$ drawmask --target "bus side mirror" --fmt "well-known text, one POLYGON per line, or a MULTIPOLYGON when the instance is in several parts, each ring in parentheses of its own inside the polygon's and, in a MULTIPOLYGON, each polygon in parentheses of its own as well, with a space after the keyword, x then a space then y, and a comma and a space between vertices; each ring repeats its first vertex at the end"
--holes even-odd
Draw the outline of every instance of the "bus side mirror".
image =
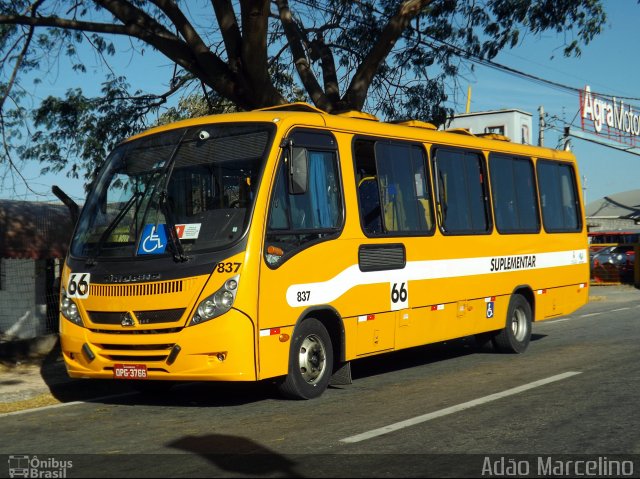
POLYGON ((74 227, 77 222, 79 215, 80 209, 77 203, 70 198, 65 192, 56 185, 52 185, 52 193, 58 197, 69 210, 74 227))
POLYGON ((289 146, 289 156, 290 160, 288 163, 289 193, 295 195, 306 193, 308 186, 308 151, 304 148, 289 146))

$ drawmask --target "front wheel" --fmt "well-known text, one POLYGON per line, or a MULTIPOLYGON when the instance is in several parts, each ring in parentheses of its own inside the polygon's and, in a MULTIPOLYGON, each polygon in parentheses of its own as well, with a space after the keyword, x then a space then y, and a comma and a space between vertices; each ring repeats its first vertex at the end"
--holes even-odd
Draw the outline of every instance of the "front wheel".
POLYGON ((320 396, 328 386, 331 377, 333 366, 333 352, 330 337, 324 325, 319 321, 313 318, 308 318, 300 323, 294 331, 291 344, 288 374, 279 386, 279 391, 286 397, 294 399, 311 399, 320 396))
POLYGON ((530 342, 532 326, 532 311, 529 302, 521 295, 515 293, 510 300, 505 328, 496 334, 492 340, 494 346, 497 351, 505 353, 523 353, 527 348, 530 342))

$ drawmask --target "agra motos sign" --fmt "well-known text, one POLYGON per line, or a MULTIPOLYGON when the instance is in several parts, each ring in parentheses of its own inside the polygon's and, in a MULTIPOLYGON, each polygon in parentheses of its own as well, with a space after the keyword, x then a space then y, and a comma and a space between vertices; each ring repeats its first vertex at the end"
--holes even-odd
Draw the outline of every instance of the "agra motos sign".
MULTIPOLYGON (((588 131, 593 131, 599 135, 605 127, 607 136, 614 137, 619 141, 629 141, 631 136, 640 136, 640 112, 635 112, 632 105, 626 105, 623 100, 619 100, 615 97, 608 98, 596 93, 592 93, 590 87, 586 85, 585 89, 580 91, 580 107, 582 123, 582 129, 588 131), (610 131, 612 129, 618 132, 610 131), (588 124, 592 121, 592 125, 588 124)), ((635 144, 635 138, 631 141, 635 144)))

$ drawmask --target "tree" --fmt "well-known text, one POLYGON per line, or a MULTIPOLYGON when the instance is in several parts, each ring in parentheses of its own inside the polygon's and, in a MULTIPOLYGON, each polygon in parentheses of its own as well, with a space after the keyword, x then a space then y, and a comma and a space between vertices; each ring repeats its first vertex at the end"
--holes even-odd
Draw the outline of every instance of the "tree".
MULTIPOLYGON (((150 113, 157 113, 172 95, 197 95, 186 102, 199 103, 212 113, 218 107, 248 110, 303 99, 330 113, 365 109, 386 118, 410 117, 442 123, 446 116, 444 85, 453 82, 471 59, 493 59, 502 49, 517 45, 523 34, 553 31, 565 33, 565 55, 580 55, 580 47, 600 32, 606 18, 600 0, 243 0, 182 0, 78 0, 72 1, 34 0, 0 1, 0 125, 2 137, 2 165, 18 169, 16 159, 39 159, 47 169, 90 177, 116 142, 148 125, 150 113), (152 51, 176 65, 164 92, 131 91, 122 72, 111 72, 105 77, 102 97, 86 98, 78 88, 68 91, 64 98, 47 98, 30 113, 23 107, 29 87, 22 80, 27 74, 51 68, 50 56, 68 55, 76 72, 87 71, 79 52, 88 45, 109 68, 109 59, 118 54, 113 38, 128 38, 138 55, 152 51), (34 130, 25 141, 26 127, 34 130)), ((168 117, 181 116, 174 108, 168 117)))

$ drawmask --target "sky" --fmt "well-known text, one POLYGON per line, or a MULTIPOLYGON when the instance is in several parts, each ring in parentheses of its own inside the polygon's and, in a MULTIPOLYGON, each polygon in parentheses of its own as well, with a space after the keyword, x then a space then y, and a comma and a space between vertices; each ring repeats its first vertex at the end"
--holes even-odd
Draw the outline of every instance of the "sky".
MULTIPOLYGON (((640 4, 635 0, 605 0, 603 4, 608 18, 603 32, 587 45, 582 47, 582 55, 577 58, 565 58, 561 49, 563 38, 549 32, 540 38, 529 35, 517 49, 503 51, 493 60, 515 69, 562 84, 581 89, 588 85, 595 91, 614 96, 640 98, 640 64, 634 44, 640 19, 640 4)), ((505 108, 516 108, 533 114, 533 139, 538 137, 538 107, 543 106, 547 115, 559 117, 569 123, 576 119, 575 123, 579 125, 580 113, 580 101, 577 93, 567 92, 485 67, 479 66, 474 76, 469 76, 467 84, 471 86, 471 111, 482 111, 505 108)), ((616 193, 640 188, 640 156, 576 138, 571 138, 571 149, 577 157, 586 204, 616 193)), ((555 148, 560 136, 559 132, 545 130, 545 146, 555 148)), ((624 101, 634 105, 634 111, 639 112, 640 101, 624 101)))
MULTIPOLYGON (((547 33, 541 36, 527 34, 516 48, 501 52, 493 61, 520 71, 555 82, 581 89, 588 85, 594 90, 607 95, 640 98, 640 63, 637 57, 637 27, 640 22, 640 6, 636 0, 604 0, 603 4, 607 15, 607 23, 602 33, 587 45, 582 46, 582 56, 567 58, 562 54, 563 34, 547 33)), ((462 88, 471 87, 471 112, 511 108, 530 112, 533 117, 532 139, 538 137, 538 109, 542 105, 546 113, 569 123, 579 116, 579 94, 513 76, 507 73, 483 66, 475 66, 475 71, 464 75, 459 81, 462 88)), ((640 156, 574 138, 570 146, 577 158, 586 203, 617 193, 640 188, 640 156)), ((14 188, 0 187, 0 198, 33 199, 56 199, 50 194, 52 184, 57 184, 79 203, 84 201, 83 181, 70 179, 60 175, 40 175, 40 164, 30 163, 21 171, 33 189, 42 195, 34 196, 18 185, 14 188)), ((159 92, 165 87, 159 81, 167 78, 172 67, 160 55, 148 54, 142 59, 124 54, 116 60, 124 66, 128 80, 134 89, 139 84, 159 92)), ((86 94, 91 94, 91 85, 97 88, 104 75, 102 69, 89 69, 89 73, 79 77, 70 71, 58 70, 55 75, 42 79, 42 83, 34 88, 35 97, 43 98, 49 95, 62 95, 70 87, 82 86, 86 94)), ((557 148, 560 133, 553 130, 545 130, 545 147, 557 148)), ((457 93, 456 102, 449 105, 459 112, 464 112, 467 91, 457 93)), ((627 100, 640 113, 640 101, 627 100)))

